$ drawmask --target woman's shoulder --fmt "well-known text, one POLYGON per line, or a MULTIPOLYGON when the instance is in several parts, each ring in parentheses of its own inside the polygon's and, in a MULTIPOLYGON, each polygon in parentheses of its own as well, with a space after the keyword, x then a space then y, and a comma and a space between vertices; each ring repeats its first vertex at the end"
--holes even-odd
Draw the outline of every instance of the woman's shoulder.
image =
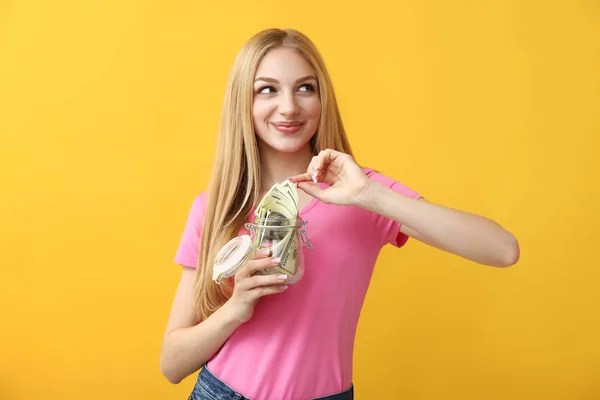
POLYGON ((386 175, 374 169, 370 168, 363 167, 362 169, 365 174, 372 180, 380 183, 393 190, 410 197, 417 198, 423 197, 419 193, 396 179, 386 175))
POLYGON ((199 203, 197 204, 203 203, 205 204, 207 200, 208 193, 205 191, 204 191, 196 194, 193 201, 195 202, 193 203, 199 203))
POLYGON ((396 180, 372 168, 366 167, 362 167, 363 172, 372 180, 376 181, 383 184, 387 186, 389 186, 396 182, 396 180))
POLYGON ((207 200, 207 192, 203 191, 204 192, 197 192, 194 194, 192 194, 193 198, 192 199, 192 208, 198 208, 204 205, 205 207, 207 200))
POLYGON ((189 211, 189 215, 190 219, 195 221, 199 221, 203 220, 206 210, 207 196, 207 192, 200 192, 195 194, 190 207, 189 211))

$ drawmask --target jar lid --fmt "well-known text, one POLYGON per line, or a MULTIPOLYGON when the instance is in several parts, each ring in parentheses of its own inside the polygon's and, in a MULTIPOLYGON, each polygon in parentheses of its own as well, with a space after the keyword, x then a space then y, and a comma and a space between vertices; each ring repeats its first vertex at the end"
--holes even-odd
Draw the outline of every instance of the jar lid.
POLYGON ((242 264, 243 264, 247 256, 252 250, 252 243, 250 235, 243 235, 234 238, 221 248, 216 256, 214 265, 212 279, 218 283, 224 278, 227 278, 234 275, 242 264))

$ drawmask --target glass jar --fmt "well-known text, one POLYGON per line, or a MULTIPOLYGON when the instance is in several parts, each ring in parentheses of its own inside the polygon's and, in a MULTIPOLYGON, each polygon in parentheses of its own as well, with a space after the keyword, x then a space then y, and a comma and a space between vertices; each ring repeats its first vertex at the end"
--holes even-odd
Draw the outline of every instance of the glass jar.
POLYGON ((294 219, 278 218, 257 218, 251 223, 246 223, 245 226, 251 234, 236 237, 223 246, 217 254, 213 268, 213 278, 218 284, 223 279, 234 275, 248 262, 256 251, 269 249, 273 257, 281 258, 280 264, 273 268, 258 271, 257 274, 286 274, 288 277, 285 283, 293 284, 299 281, 304 273, 304 258, 303 247, 313 248, 305 229, 308 222, 299 217, 294 219))

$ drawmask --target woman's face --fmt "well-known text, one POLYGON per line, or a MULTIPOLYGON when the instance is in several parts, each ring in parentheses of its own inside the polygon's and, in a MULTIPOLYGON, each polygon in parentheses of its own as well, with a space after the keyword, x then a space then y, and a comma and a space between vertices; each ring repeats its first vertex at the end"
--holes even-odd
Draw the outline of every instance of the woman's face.
POLYGON ((317 80, 315 71, 305 58, 294 50, 285 47, 281 47, 269 51, 263 58, 258 67, 254 82, 253 113, 254 130, 260 141, 278 151, 285 152, 296 152, 305 146, 316 132, 318 127, 321 113, 321 105, 317 80))

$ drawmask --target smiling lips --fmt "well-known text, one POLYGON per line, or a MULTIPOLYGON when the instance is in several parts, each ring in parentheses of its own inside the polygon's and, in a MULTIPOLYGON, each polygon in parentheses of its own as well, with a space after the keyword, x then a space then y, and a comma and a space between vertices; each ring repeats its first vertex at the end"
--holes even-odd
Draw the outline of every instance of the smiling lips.
POLYGON ((272 123, 273 126, 279 131, 285 134, 292 134, 297 132, 301 129, 304 124, 304 122, 298 121, 290 121, 286 122, 282 122, 272 123))

